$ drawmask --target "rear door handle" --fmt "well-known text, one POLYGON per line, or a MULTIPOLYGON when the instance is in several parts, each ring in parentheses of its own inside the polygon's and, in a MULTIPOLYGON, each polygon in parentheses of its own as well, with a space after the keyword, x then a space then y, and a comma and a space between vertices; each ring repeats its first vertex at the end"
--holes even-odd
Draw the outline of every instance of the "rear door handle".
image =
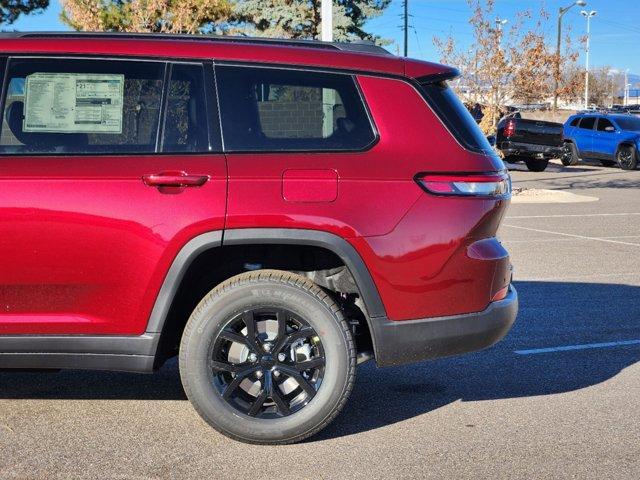
POLYGON ((159 187, 199 187, 204 185, 210 178, 208 175, 190 175, 183 171, 173 171, 169 172, 164 172, 157 174, 146 175, 142 177, 143 182, 148 186, 159 187))

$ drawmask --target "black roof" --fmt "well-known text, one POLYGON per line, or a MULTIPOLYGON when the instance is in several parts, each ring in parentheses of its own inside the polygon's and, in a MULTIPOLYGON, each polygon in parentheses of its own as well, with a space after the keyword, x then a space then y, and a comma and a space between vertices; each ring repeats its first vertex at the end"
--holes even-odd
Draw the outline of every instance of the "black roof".
POLYGON ((127 39, 172 40, 227 42, 269 45, 291 46, 367 53, 391 55, 387 50, 370 41, 364 40, 349 42, 324 42, 316 40, 298 39, 287 39, 260 37, 191 34, 132 33, 120 32, 0 32, 0 39, 7 38, 72 38, 127 39))

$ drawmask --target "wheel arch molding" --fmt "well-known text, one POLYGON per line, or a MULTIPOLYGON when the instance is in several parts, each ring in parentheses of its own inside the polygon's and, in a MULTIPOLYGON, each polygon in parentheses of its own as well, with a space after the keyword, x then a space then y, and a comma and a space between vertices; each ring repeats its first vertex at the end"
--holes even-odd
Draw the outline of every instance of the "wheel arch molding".
POLYGON ((192 262, 204 251, 219 248, 224 246, 273 244, 313 246, 323 248, 337 255, 348 269, 354 279, 367 311, 366 318, 386 317, 386 312, 381 298, 370 273, 361 257, 353 246, 343 238, 327 232, 314 230, 278 228, 246 228, 204 233, 194 238, 184 245, 175 258, 164 280, 155 302, 147 326, 146 333, 161 333, 181 283, 192 262))

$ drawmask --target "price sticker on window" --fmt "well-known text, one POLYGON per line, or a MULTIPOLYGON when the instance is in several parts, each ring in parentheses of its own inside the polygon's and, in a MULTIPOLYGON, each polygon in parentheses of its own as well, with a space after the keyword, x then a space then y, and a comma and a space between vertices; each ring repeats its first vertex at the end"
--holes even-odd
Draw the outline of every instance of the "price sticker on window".
POLYGON ((34 73, 26 77, 23 131, 28 132, 73 133, 102 133, 121 134, 123 122, 123 107, 124 75, 118 74, 43 73, 34 73))

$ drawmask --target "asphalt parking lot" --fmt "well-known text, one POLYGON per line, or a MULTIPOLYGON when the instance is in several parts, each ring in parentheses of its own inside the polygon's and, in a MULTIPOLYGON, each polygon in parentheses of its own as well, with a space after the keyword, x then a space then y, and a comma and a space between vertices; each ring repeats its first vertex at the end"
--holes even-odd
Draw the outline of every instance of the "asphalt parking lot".
POLYGON ((489 350, 466 356, 389 369, 376 369, 371 363, 361 366, 350 402, 339 418, 320 435, 296 446, 260 447, 236 443, 210 430, 191 408, 182 391, 175 361, 168 364, 156 375, 70 371, 59 373, 0 373, 0 478, 216 478, 571 478, 640 478, 640 172, 582 165, 566 168, 554 163, 546 172, 532 173, 517 164, 512 171, 515 188, 561 189, 599 199, 582 203, 513 203, 499 233, 511 254, 522 307, 515 327, 505 340, 489 350))

